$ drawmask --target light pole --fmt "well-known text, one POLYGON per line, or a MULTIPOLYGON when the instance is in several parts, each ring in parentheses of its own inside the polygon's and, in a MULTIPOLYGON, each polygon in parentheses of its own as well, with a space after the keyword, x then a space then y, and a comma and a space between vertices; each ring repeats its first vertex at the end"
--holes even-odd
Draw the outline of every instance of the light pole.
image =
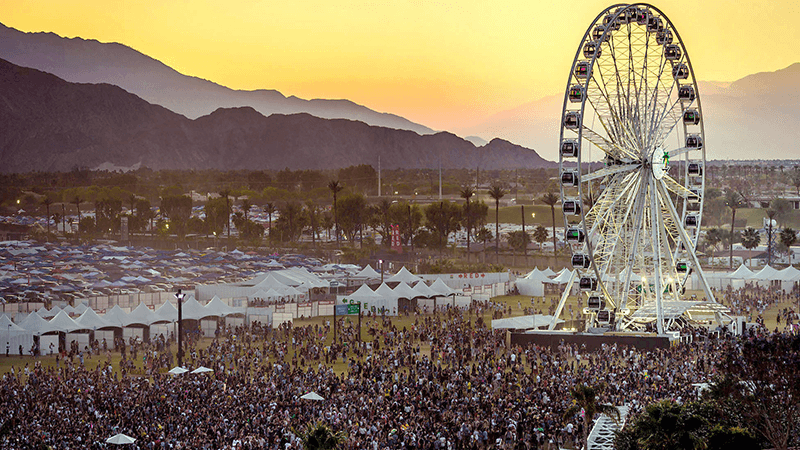
POLYGON ((379 261, 381 280, 381 284, 383 284, 384 278, 383 260, 379 258, 378 263, 379 261))
POLYGON ((178 367, 182 367, 183 356, 182 339, 182 301, 185 294, 182 293, 181 289, 179 289, 175 295, 178 301, 178 337, 177 341, 178 345, 177 358, 178 367))

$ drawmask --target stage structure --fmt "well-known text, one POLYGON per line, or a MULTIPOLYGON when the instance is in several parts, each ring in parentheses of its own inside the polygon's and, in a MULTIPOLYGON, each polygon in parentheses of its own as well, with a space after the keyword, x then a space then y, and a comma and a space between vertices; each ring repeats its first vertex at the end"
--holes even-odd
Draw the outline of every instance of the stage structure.
POLYGON ((560 185, 566 240, 572 252, 573 275, 567 285, 554 316, 559 318, 571 288, 578 282, 590 326, 619 330, 642 330, 653 323, 659 335, 684 318, 700 315, 712 316, 719 324, 729 319, 726 308, 716 302, 701 269, 695 251, 700 233, 705 188, 705 139, 703 114, 697 83, 687 51, 677 30, 664 13, 649 4, 613 5, 598 15, 584 34, 570 70, 563 105, 559 153, 560 185), (704 299, 687 301, 685 291, 693 274, 704 299))

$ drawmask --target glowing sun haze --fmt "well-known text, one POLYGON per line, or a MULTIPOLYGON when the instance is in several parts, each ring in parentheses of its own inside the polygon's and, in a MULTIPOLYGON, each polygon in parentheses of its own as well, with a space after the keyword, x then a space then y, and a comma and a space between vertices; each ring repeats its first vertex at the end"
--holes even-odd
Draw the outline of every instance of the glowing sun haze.
MULTIPOLYGON (((437 129, 455 128, 551 94, 563 95, 566 77, 580 39, 594 17, 612 3, 605 1, 429 1, 381 1, 133 0, 124 1, 70 0, 3 0, 0 4, 0 22, 26 32, 46 31, 66 36, 122 43, 161 61, 184 74, 201 77, 235 89, 274 89, 303 98, 345 98, 383 112, 390 112, 437 129)), ((778 70, 800 60, 800 6, 794 1, 667 0, 653 3, 672 20, 686 45, 697 76, 702 80, 731 81, 756 72, 778 70)))

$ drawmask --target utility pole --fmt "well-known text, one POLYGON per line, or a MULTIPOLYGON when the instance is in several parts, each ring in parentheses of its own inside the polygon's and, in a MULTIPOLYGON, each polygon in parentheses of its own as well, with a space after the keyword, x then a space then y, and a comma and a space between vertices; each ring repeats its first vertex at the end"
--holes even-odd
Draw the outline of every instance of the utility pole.
POLYGON ((182 367, 183 358, 182 335, 182 302, 184 295, 180 288, 175 295, 178 301, 178 340, 177 338, 178 346, 177 359, 178 367, 182 367))
POLYGON ((378 197, 381 197, 381 164, 380 155, 378 155, 378 197))

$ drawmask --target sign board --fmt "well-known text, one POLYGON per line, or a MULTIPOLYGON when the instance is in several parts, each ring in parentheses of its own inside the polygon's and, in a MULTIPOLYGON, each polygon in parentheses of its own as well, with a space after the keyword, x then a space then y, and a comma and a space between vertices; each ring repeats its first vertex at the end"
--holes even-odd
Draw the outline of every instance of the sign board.
POLYGON ((400 233, 399 225, 391 225, 391 246, 392 250, 402 253, 402 243, 400 233))
POLYGON ((340 315, 347 315, 348 313, 349 305, 345 304, 341 304, 343 305, 335 305, 335 313, 337 316, 340 315))
POLYGON ((348 304, 347 307, 347 314, 359 314, 360 310, 360 304, 348 304))
POLYGON ((339 282, 334 280, 332 281, 330 281, 330 287, 332 288, 337 287, 339 286, 339 282))

